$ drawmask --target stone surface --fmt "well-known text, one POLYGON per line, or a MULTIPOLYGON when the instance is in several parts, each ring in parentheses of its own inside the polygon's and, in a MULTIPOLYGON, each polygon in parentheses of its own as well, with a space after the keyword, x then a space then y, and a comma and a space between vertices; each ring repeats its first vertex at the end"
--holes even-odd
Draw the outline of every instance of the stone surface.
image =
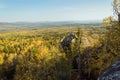
POLYGON ((117 61, 111 66, 107 69, 99 76, 98 80, 120 80, 120 60, 117 61))
POLYGON ((76 38, 75 34, 71 34, 67 36, 61 41, 62 48, 63 47, 65 47, 68 46, 66 47, 70 46, 71 43, 74 38, 76 38))
POLYGON ((71 43, 73 39, 77 38, 75 34, 71 34, 67 36, 61 41, 61 45, 63 49, 66 54, 71 54, 71 43))

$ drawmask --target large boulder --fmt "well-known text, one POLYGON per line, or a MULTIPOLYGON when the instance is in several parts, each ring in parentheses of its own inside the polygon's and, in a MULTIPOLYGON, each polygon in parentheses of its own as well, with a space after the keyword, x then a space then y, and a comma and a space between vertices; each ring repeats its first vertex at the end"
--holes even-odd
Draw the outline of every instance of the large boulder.
POLYGON ((71 34, 67 36, 61 41, 61 45, 63 49, 66 54, 71 54, 71 46, 72 40, 76 39, 77 38, 75 34, 71 34))
POLYGON ((117 61, 111 66, 107 69, 99 76, 98 80, 120 80, 120 60, 117 61))

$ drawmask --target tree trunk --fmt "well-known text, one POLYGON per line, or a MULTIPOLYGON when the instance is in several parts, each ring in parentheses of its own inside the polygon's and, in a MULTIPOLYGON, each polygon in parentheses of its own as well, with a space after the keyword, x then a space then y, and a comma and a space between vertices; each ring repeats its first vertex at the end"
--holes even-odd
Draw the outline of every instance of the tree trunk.
POLYGON ((120 14, 118 14, 118 21, 120 25, 120 14))

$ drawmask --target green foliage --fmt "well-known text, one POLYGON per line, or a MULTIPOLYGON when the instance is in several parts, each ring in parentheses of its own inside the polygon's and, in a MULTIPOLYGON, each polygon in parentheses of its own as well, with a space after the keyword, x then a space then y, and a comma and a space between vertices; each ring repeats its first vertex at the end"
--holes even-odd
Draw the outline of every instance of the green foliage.
POLYGON ((5 53, 15 53, 15 48, 12 46, 11 46, 7 45, 9 46, 5 46, 3 50, 5 53))
POLYGON ((118 57, 119 59, 120 57, 120 53, 119 55, 120 49, 120 25, 117 23, 116 23, 111 27, 109 28, 107 33, 106 36, 106 47, 107 51, 110 51, 108 53, 114 54, 113 55, 118 57))

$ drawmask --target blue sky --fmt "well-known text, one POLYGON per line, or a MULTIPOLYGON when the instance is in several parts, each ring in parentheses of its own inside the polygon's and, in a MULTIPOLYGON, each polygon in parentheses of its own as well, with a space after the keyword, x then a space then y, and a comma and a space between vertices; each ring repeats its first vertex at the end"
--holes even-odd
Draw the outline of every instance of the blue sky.
POLYGON ((48 21, 69 21, 86 20, 101 20, 106 17, 113 15, 112 4, 112 0, 0 0, 0 22, 8 22, 25 21, 29 22, 48 21))

